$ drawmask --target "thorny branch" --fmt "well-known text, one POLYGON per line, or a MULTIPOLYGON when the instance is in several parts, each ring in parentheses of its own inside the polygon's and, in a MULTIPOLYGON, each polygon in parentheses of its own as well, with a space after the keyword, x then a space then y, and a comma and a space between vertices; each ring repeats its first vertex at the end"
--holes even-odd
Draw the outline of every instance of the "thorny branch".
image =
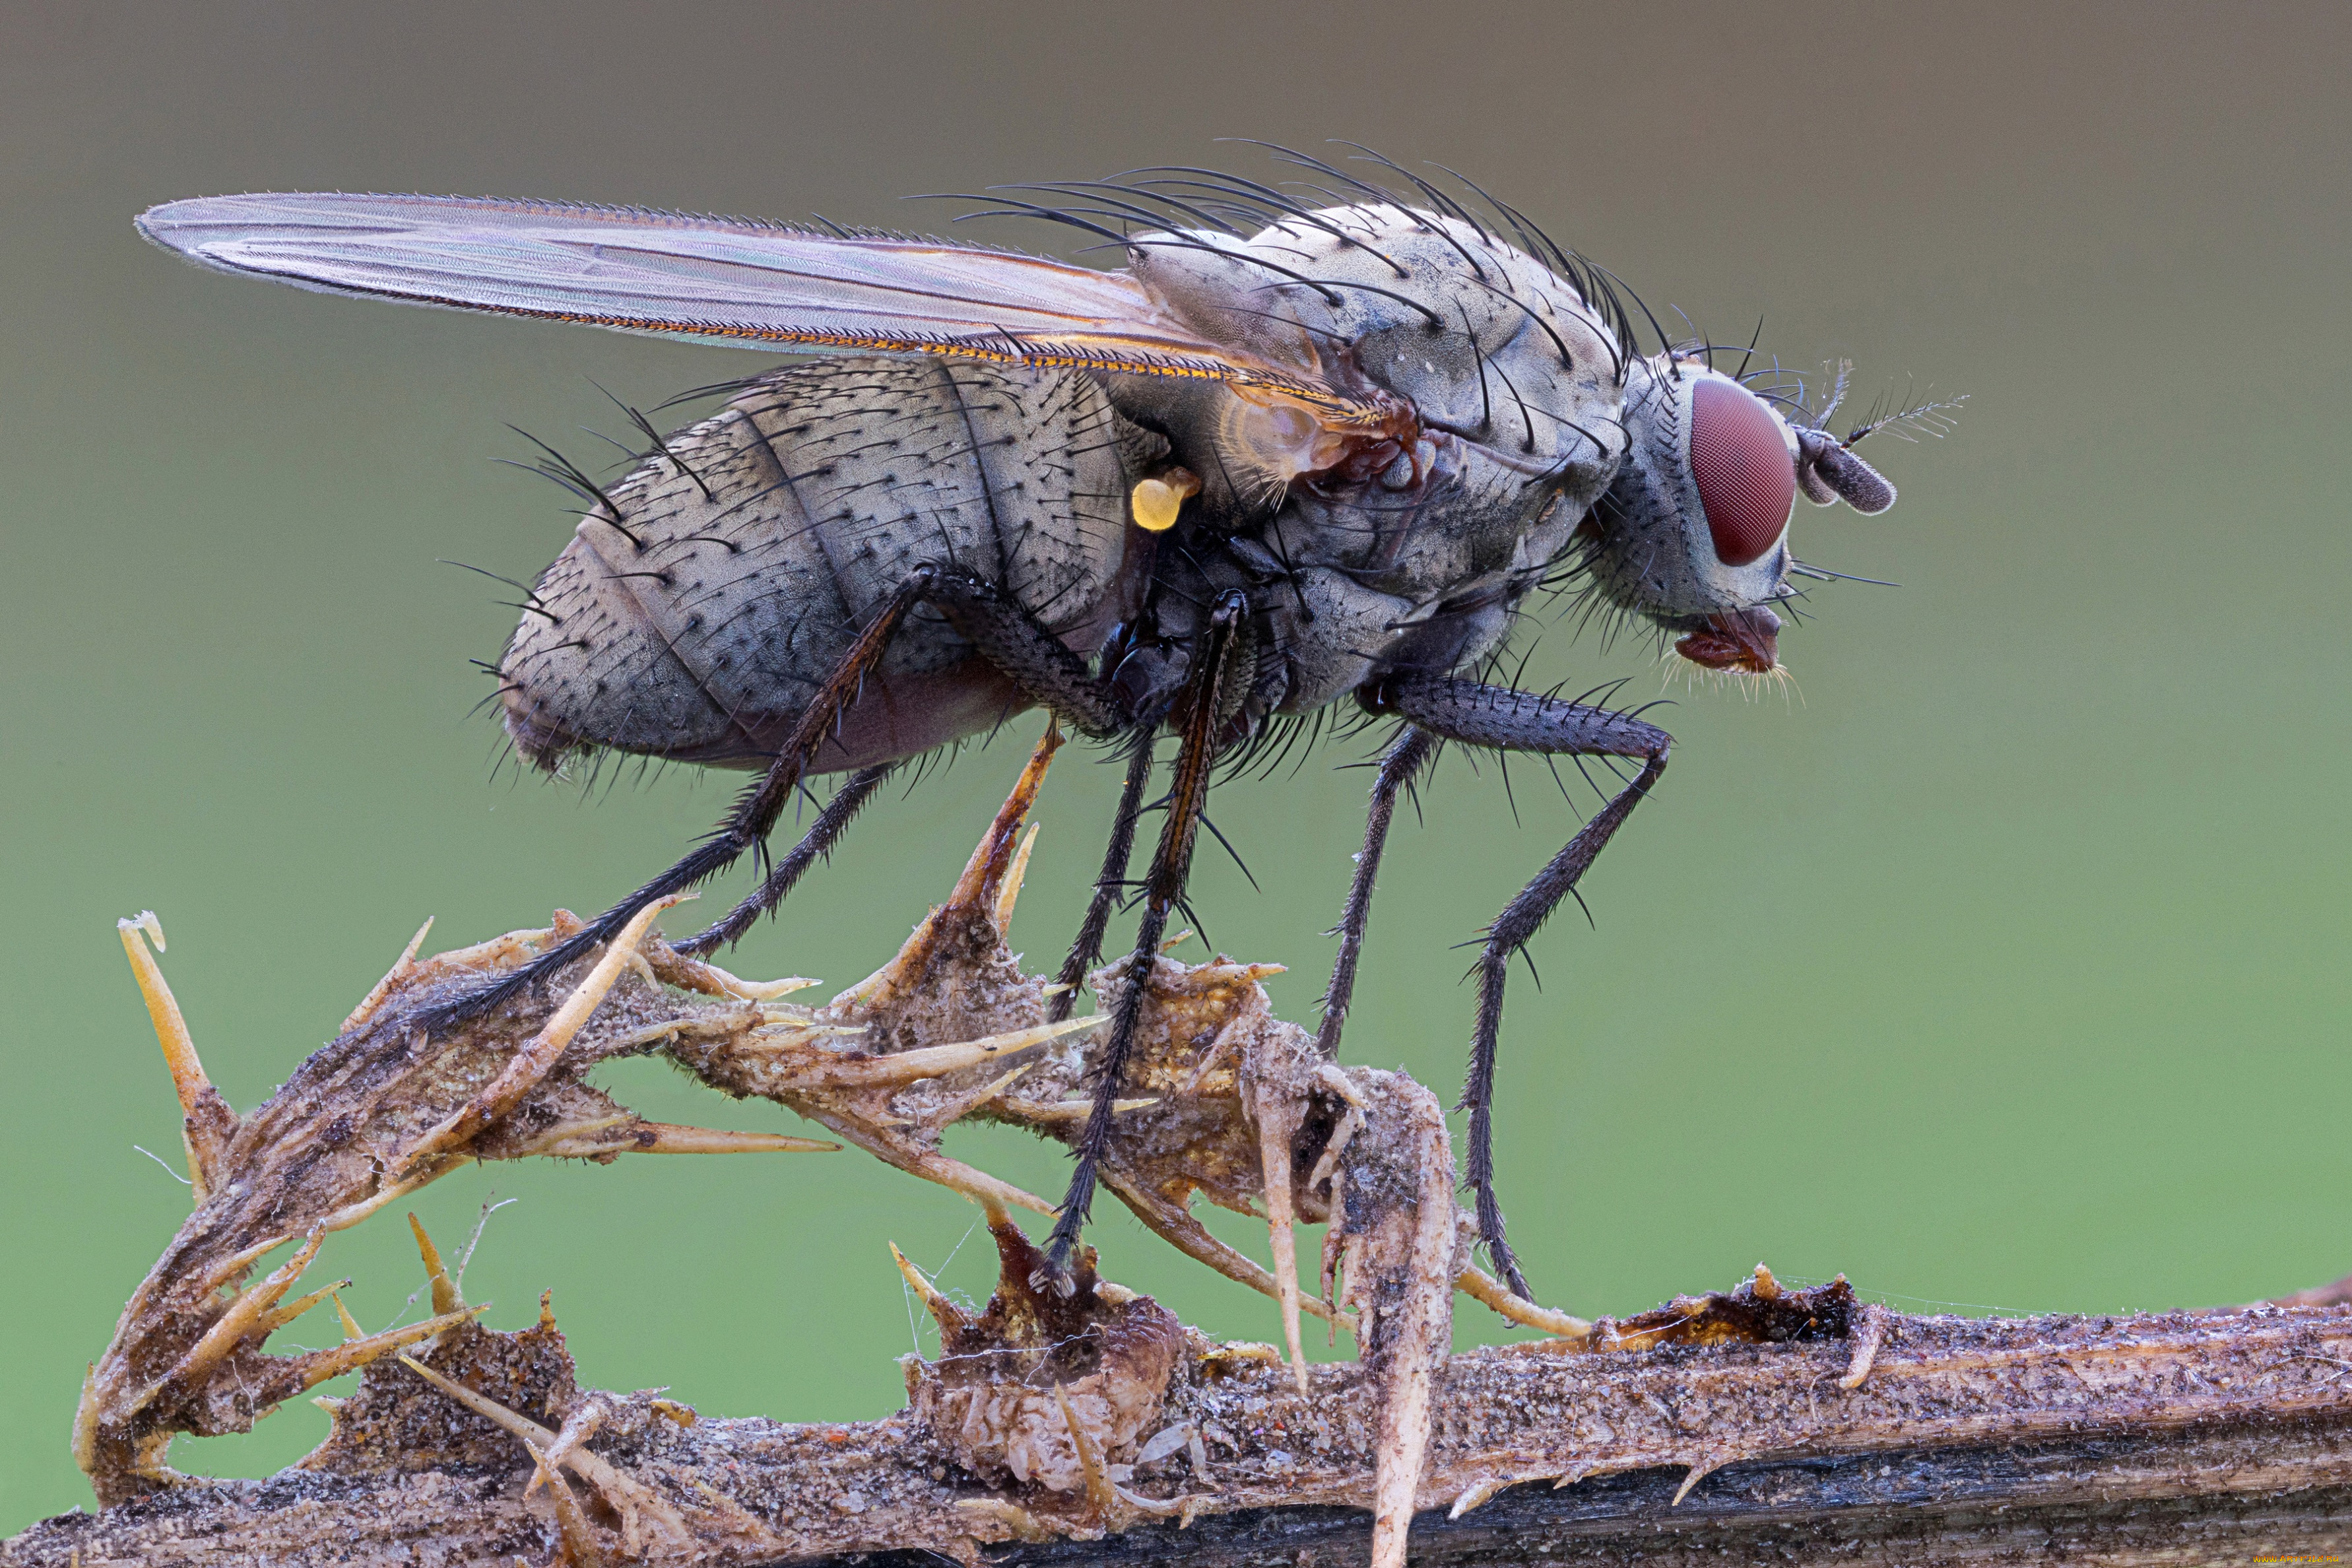
MULTIPOLYGON (((2352 1316, 2338 1289, 2232 1313, 1983 1321, 1899 1316, 1856 1301, 1843 1283, 1790 1292, 1761 1268, 1737 1289, 1591 1325, 1519 1300, 1473 1267, 1441 1108, 1405 1075, 1330 1067, 1265 1005, 1263 965, 1157 962, 1105 1183, 1160 1237, 1276 1301, 1286 1348, 1216 1342, 1084 1264, 1071 1295, 1051 1293, 1012 1210, 1051 1213, 1045 1202, 940 1151, 949 1124, 981 1117, 1067 1140, 1085 1113, 1083 1038, 1100 1016, 1049 1023, 1050 986, 1022 971, 1003 939, 1035 833, 1022 831, 1059 737, 1049 731, 950 894, 883 970, 820 1007, 785 1001, 804 982, 749 983, 667 948, 644 915, 542 1005, 522 1000, 439 1035, 409 1020, 579 929, 575 920, 419 961, 423 936, 270 1102, 240 1119, 212 1088, 150 949, 153 917, 123 922, 123 939, 180 1094, 195 1210, 133 1296, 85 1386, 73 1447, 104 1510, 40 1524, 0 1551, 0 1563, 767 1563, 878 1552, 965 1562, 1360 1560, 1440 1561, 1685 1562, 1732 1552, 1802 1561, 1977 1562, 2063 1547, 2087 1562, 2177 1561, 2176 1547, 2352 1546, 2352 1316), (833 1144, 646 1122, 584 1082, 604 1059, 658 1053, 723 1092, 772 1099, 890 1163, 981 1204, 1003 1262, 996 1296, 975 1316, 898 1259, 941 1327, 939 1360, 906 1359, 908 1408, 856 1426, 704 1419, 667 1400, 582 1389, 551 1314, 514 1333, 482 1327, 420 1226, 431 1318, 296 1357, 268 1353, 268 1336, 337 1289, 291 1295, 326 1238, 473 1159, 807 1150, 833 1144), (204 1482, 169 1469, 173 1436, 244 1430, 285 1399, 358 1368, 362 1381, 314 1454, 269 1482, 204 1482), (1448 1358, 1456 1289, 1547 1338, 1448 1358), (1267 1220, 1272 1269, 1213 1237, 1190 1212, 1193 1195, 1267 1220), (1309 1368, 1299 1352, 1302 1311, 1354 1334, 1358 1363, 1309 1368), (1301 1285, 1292 1232, 1301 1220, 1329 1226, 1312 1292, 1301 1285)), ((1115 966, 1092 977, 1106 1005, 1134 980, 1115 966)))

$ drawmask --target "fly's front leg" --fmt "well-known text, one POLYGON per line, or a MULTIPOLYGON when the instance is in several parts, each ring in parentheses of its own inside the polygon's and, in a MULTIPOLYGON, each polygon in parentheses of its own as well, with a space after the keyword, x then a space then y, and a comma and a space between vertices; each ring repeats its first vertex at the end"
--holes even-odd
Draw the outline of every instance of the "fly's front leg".
POLYGON ((1095 1189, 1097 1165, 1111 1139, 1114 1106, 1137 1033, 1152 969, 1171 911, 1182 901, 1224 712, 1225 697, 1248 605, 1241 593, 1228 592, 1218 600, 1211 615, 1205 642, 1175 710, 1181 717, 1181 737, 1161 836, 1147 879, 1142 916, 1127 971, 1127 981, 1108 1031, 1089 1065, 1093 1077, 1090 1111, 1076 1145, 1076 1169, 1050 1239, 1044 1273, 1067 1289, 1069 1261, 1085 1223, 1095 1189))
POLYGON ((1407 724, 1382 758, 1372 791, 1363 847, 1357 859, 1349 899, 1337 931, 1340 942, 1331 979, 1323 1001, 1323 1017, 1316 1044, 1326 1060, 1336 1060, 1348 1013, 1378 870, 1399 795, 1409 788, 1439 744, 1433 734, 1407 724))
POLYGON ((1491 1118, 1495 1064, 1509 960, 1533 935, 1561 900, 1570 896, 1582 874, 1664 772, 1672 738, 1653 725, 1609 710, 1454 678, 1409 675, 1387 679, 1365 689, 1360 698, 1374 711, 1396 713, 1420 731, 1466 744, 1528 753, 1620 756, 1641 761, 1641 769, 1526 886, 1486 931, 1478 963, 1478 1007, 1469 1076, 1461 1105, 1470 1112, 1468 1175, 1484 1244, 1515 1293, 1532 1299, 1506 1238, 1504 1217, 1494 1192, 1491 1118))

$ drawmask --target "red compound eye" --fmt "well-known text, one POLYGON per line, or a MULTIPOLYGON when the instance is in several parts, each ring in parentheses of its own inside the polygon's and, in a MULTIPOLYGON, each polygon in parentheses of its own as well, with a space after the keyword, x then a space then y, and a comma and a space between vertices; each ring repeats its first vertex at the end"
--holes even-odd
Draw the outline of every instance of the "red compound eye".
POLYGON ((1780 426, 1762 401, 1740 386, 1707 377, 1694 386, 1690 451, 1691 466, 1717 556, 1727 566, 1746 566, 1765 554, 1781 536, 1790 514, 1796 485, 1795 468, 1780 426))

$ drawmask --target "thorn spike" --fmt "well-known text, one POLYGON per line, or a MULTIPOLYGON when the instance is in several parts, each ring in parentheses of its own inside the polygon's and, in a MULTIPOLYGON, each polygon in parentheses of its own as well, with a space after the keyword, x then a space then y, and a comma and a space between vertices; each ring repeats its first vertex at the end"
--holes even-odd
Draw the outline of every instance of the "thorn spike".
POLYGON ((488 1123, 508 1113, 540 1083, 636 953, 636 946, 659 912, 695 895, 674 894, 647 904, 606 946, 592 971, 566 998, 548 1022, 467 1105, 417 1139, 401 1156, 392 1173, 396 1180, 412 1174, 427 1158, 458 1149, 488 1123))
POLYGON ((148 1010, 184 1112, 183 1134, 194 1206, 201 1207, 217 1184, 225 1123, 232 1126, 235 1119, 206 1077, 179 1005, 142 938, 152 941, 157 951, 164 949, 161 924, 152 911, 142 911, 139 916, 118 921, 118 931, 148 1010))
POLYGON ((301 1357, 299 1392, 369 1364, 377 1359, 478 1317, 490 1305, 485 1302, 446 1316, 437 1316, 301 1357))
POLYGON ((1010 921, 1025 879, 1025 874, 1041 826, 1032 822, 1027 827, 1005 875, 994 909, 994 918, 1000 934, 1009 932, 1010 921))
POLYGON ((446 1315, 459 1310, 464 1305, 457 1287, 447 1273, 444 1261, 418 1217, 413 1211, 408 1214, 408 1220, 431 1286, 433 1309, 436 1315, 446 1315))

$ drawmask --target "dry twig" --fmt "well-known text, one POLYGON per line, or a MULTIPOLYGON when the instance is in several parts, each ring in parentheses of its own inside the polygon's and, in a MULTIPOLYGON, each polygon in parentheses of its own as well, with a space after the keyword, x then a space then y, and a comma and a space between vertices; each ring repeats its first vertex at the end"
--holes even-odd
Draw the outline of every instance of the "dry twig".
MULTIPOLYGON (((1059 1026, 1003 940, 1032 841, 1022 831, 1058 738, 1050 731, 946 901, 875 976, 816 1007, 670 951, 642 919, 566 980, 552 1009, 523 1001, 439 1035, 412 1023, 426 1008, 578 928, 573 919, 419 962, 417 943, 269 1103, 240 1119, 211 1088, 148 945, 153 916, 121 924, 182 1101, 195 1210, 134 1295, 84 1390, 74 1449, 105 1510, 44 1523, 5 1545, 5 1563, 546 1562, 766 1563, 882 1551, 999 1561, 1223 1562, 1318 1552, 1389 1566, 1416 1560, 1694 1561, 1732 1551, 1797 1562, 1979 1562, 2062 1546, 2087 1563, 2177 1562, 2175 1546, 2308 1553, 2352 1542, 2352 1311, 2337 1289, 2240 1313, 1988 1321, 1896 1316, 1833 1285, 1785 1291, 1762 1267, 1738 1289, 1592 1325, 1518 1300, 1471 1266, 1441 1107, 1409 1077, 1321 1063, 1304 1031, 1272 1017, 1255 964, 1158 963, 1105 1182, 1157 1235, 1276 1301, 1287 1352, 1216 1342, 1085 1267, 1072 1296, 1038 1293, 1035 1256, 1010 1213, 1043 1201, 940 1150, 947 1126, 977 1116, 1067 1139, 1085 1088, 1084 1018, 1059 1026), (899 1258, 942 1329, 939 1361, 908 1360, 908 1410, 862 1426, 702 1420, 666 1399, 583 1391, 551 1312, 516 1333, 480 1327, 420 1226, 433 1317, 303 1356, 271 1355, 265 1342, 336 1287, 288 1299, 326 1238, 472 1159, 806 1150, 835 1144, 645 1122, 583 1080, 604 1059, 656 1052, 724 1091, 773 1099, 891 1163, 982 1204, 1004 1264, 998 1293, 980 1315, 958 1309, 899 1258), (278 1402, 353 1369, 363 1381, 302 1466, 264 1483, 196 1481, 168 1468, 172 1436, 244 1430, 278 1402), (1551 1338, 1447 1358, 1455 1289, 1551 1338), (1215 1239, 1190 1213, 1193 1195, 1267 1218, 1272 1269, 1215 1239), (1362 1347, 1357 1364, 1308 1368, 1298 1350, 1302 1310, 1348 1328, 1362 1347), (1292 1228, 1329 1225, 1318 1289, 1302 1289, 1292 1228)), ((1115 968, 1094 978, 1106 1001, 1135 979, 1115 968)))

